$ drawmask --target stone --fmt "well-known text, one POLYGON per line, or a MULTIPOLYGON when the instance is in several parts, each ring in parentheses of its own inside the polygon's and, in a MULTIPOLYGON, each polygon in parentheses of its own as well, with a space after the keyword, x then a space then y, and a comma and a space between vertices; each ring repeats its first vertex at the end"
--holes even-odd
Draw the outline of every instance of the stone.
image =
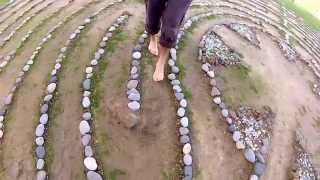
POLYGON ((76 33, 72 33, 69 38, 71 40, 75 39, 76 35, 76 33))
POLYGON ((180 81, 175 79, 176 80, 172 80, 171 83, 171 85, 180 85, 181 84, 180 81))
POLYGON ((179 73, 180 70, 179 69, 177 66, 172 66, 171 68, 171 72, 176 74, 179 73))
POLYGON ((220 97, 215 97, 214 99, 213 97, 213 102, 218 105, 222 102, 220 97))
POLYGON ((244 153, 246 160, 247 160, 252 163, 254 163, 256 159, 254 151, 251 149, 246 149, 244 153))
POLYGON ((42 159, 45 157, 45 148, 42 146, 37 146, 36 149, 35 148, 37 158, 42 159))
POLYGON ((190 143, 186 143, 183 147, 183 153, 186 154, 190 154, 191 150, 191 144, 190 143))
POLYGON ((128 103, 128 108, 133 111, 134 111, 134 112, 139 110, 140 108, 140 103, 137 102, 137 101, 133 101, 128 103))
POLYGON ((207 74, 210 78, 214 78, 215 76, 215 75, 214 71, 210 70, 212 71, 208 71, 207 74))
POLYGON ((3 122, 4 120, 4 116, 0 116, 0 122, 3 122))
POLYGON ((99 62, 95 59, 94 59, 89 63, 93 66, 96 66, 98 63, 99 62))
POLYGON ((223 117, 226 117, 224 118, 228 117, 229 113, 230 112, 226 109, 222 109, 221 114, 222 112, 223 117))
POLYGON ((187 128, 189 123, 187 122, 189 121, 187 117, 184 117, 180 119, 180 122, 181 126, 187 128))
POLYGON ((232 133, 236 130, 235 125, 234 124, 230 124, 232 125, 228 126, 228 131, 232 133))
POLYGON ((168 75, 168 79, 171 80, 172 80, 176 79, 176 75, 173 73, 172 73, 168 75))
POLYGON ((105 48, 107 45, 108 44, 104 41, 103 41, 99 43, 99 45, 101 48, 105 48))
POLYGON ((170 54, 172 59, 175 60, 177 59, 176 50, 175 48, 171 48, 170 50, 170 54))
POLYGON ((95 159, 91 157, 86 157, 84 160, 84 164, 87 169, 93 171, 95 171, 97 168, 97 163, 95 159))
POLYGON ((84 152, 86 157, 92 157, 93 155, 93 150, 91 146, 85 146, 84 152))
POLYGON ((36 180, 46 180, 47 177, 46 172, 47 171, 42 170, 40 171, 38 171, 36 175, 36 180))
POLYGON ((182 87, 181 89, 180 85, 175 85, 174 84, 173 89, 176 93, 178 93, 182 92, 182 87))
POLYGON ((91 86, 91 79, 85 79, 82 84, 83 85, 83 89, 86 91, 90 90, 91 86))
POLYGON ((83 120, 82 120, 79 125, 79 129, 81 134, 84 135, 85 135, 90 132, 91 129, 89 123, 87 121, 83 120))
POLYGON ((210 85, 213 86, 217 86, 217 83, 215 79, 211 79, 210 81, 210 85))
POLYGON ((83 120, 84 120, 88 121, 89 119, 90 121, 92 116, 90 112, 85 112, 85 114, 84 112, 82 116, 83 120))
POLYGON ((25 65, 22 70, 25 72, 29 71, 30 67, 30 65, 25 65))
POLYGON ((136 89, 138 85, 138 80, 130 80, 127 85, 128 90, 129 89, 131 89, 135 88, 136 89))
POLYGON ((57 80, 57 76, 51 76, 50 80, 49 81, 50 85, 52 83, 56 83, 58 79, 57 80))
POLYGON ((190 154, 186 154, 185 156, 184 154, 183 160, 184 164, 188 166, 191 165, 192 165, 192 156, 190 154))
POLYGON ((45 96, 44 99, 45 102, 49 102, 53 97, 53 95, 49 94, 45 96))
POLYGON ((113 26, 111 26, 108 31, 112 32, 116 30, 117 29, 113 26))
POLYGON ((205 64, 202 64, 201 69, 205 72, 207 73, 209 70, 209 66, 206 62, 205 64))
POLYGON ((39 120, 41 124, 45 125, 46 123, 47 125, 48 119, 48 114, 43 114, 40 116, 40 120, 39 120))
POLYGON ((189 129, 184 127, 180 127, 179 129, 180 135, 187 135, 189 133, 189 129))
POLYGON ((93 72, 93 68, 91 67, 86 67, 85 71, 88 75, 89 74, 93 72))
POLYGON ((56 83, 52 83, 48 85, 47 88, 47 92, 51 94, 52 93, 55 91, 56 87, 56 83))
POLYGON ((36 165, 37 170, 42 170, 43 168, 45 163, 43 159, 38 159, 36 165))
POLYGON ((258 176, 256 175, 251 175, 250 178, 250 180, 259 180, 258 176))
POLYGON ((83 146, 86 146, 90 143, 91 139, 91 135, 90 134, 86 134, 81 137, 81 141, 83 146))
POLYGON ((84 91, 83 94, 84 97, 89 97, 91 94, 91 92, 89 91, 84 91))
POLYGON ((175 96, 178 101, 182 101, 180 100, 184 99, 184 94, 182 93, 175 93, 175 96))
MULTIPOLYGON (((192 166, 184 166, 184 174, 185 176, 189 176, 192 177, 192 173, 193 171, 192 166)), ((190 180, 191 180, 191 179, 190 178, 190 180)))
POLYGON ((177 111, 177 115, 180 117, 183 117, 184 116, 186 112, 184 108, 180 107, 177 111))
POLYGON ((222 95, 221 94, 218 88, 214 86, 211 91, 211 96, 214 97, 222 95))
POLYGON ((180 143, 183 144, 190 142, 190 140, 189 136, 185 135, 181 135, 183 136, 180 136, 180 143))
POLYGON ((132 58, 135 59, 139 60, 141 57, 142 56, 140 52, 137 51, 132 54, 132 58))
POLYGON ((60 63, 56 63, 55 65, 55 69, 58 70, 61 68, 61 64, 60 63))
POLYGON ((175 65, 175 61, 171 59, 168 60, 168 65, 170 66, 174 66, 175 65))
POLYGON ((234 131, 233 133, 233 137, 232 135, 234 141, 237 142, 240 140, 241 136, 242 136, 240 131, 234 131))
POLYGON ((42 146, 44 143, 44 139, 41 135, 41 137, 37 137, 35 140, 35 141, 38 146, 42 146))
MULTIPOLYGON (((47 113, 49 108, 48 104, 43 104, 40 109, 40 113, 42 114, 47 113)), ((40 117, 40 119, 41 119, 41 118, 40 117)))
POLYGON ((10 105, 12 101, 13 97, 13 95, 11 92, 6 98, 4 102, 5 105, 10 105))
POLYGON ((132 93, 128 95, 128 99, 132 101, 140 101, 140 93, 132 93))
POLYGON ((82 104, 83 108, 89 108, 90 106, 90 99, 88 97, 84 97, 82 101, 82 104))
POLYGON ((236 148, 239 149, 245 149, 245 144, 241 141, 237 141, 236 144, 236 148))
POLYGON ((256 157, 258 161, 264 164, 265 162, 265 158, 264 157, 260 152, 256 152, 256 157))
POLYGON ((36 128, 36 136, 43 136, 45 128, 43 124, 39 124, 36 128))
POLYGON ((138 68, 135 66, 134 65, 131 69, 130 73, 132 74, 136 74, 138 72, 138 68))
POLYGON ((266 165, 265 167, 265 164, 258 162, 256 162, 254 166, 254 173, 259 176, 260 176, 264 173, 266 165))
POLYGON ((101 175, 94 171, 88 171, 87 174, 87 180, 103 180, 103 179, 101 175))
POLYGON ((96 52, 94 58, 94 59, 99 60, 101 58, 101 54, 96 52))
POLYGON ((187 103, 186 99, 182 99, 179 103, 181 107, 182 107, 186 108, 187 107, 187 103))
POLYGON ((131 89, 127 91, 127 95, 132 94, 139 94, 139 91, 138 90, 133 88, 134 89, 131 89))

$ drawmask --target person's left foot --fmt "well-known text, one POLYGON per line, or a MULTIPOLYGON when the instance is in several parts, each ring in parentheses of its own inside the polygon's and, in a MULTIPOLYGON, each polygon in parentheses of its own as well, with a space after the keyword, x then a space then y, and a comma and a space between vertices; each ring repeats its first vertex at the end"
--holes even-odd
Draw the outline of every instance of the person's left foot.
POLYGON ((154 73, 153 76, 153 80, 157 82, 160 81, 162 81, 164 78, 164 67, 165 65, 159 60, 156 64, 156 68, 154 73))

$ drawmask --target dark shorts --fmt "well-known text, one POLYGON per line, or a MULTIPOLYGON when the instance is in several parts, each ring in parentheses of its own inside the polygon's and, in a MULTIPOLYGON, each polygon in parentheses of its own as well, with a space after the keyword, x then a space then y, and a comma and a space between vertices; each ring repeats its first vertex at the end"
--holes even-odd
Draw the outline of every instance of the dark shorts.
POLYGON ((145 28, 148 33, 153 35, 158 33, 161 27, 160 44, 165 47, 171 48, 176 45, 177 36, 181 24, 187 11, 192 0, 146 0, 146 23, 145 28))

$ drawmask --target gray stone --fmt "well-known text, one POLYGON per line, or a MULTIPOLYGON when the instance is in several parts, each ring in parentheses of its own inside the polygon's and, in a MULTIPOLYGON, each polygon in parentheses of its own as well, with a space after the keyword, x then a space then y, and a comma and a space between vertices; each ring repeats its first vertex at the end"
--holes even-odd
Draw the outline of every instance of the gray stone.
POLYGON ((108 44, 104 41, 100 42, 99 44, 101 48, 105 48, 107 45, 108 44))
POLYGON ((35 148, 37 158, 42 159, 45 157, 45 148, 42 146, 37 146, 36 149, 35 148))
POLYGON ((138 80, 139 78, 139 74, 137 72, 136 74, 132 74, 130 75, 130 79, 134 80, 138 80))
POLYGON ((42 170, 43 168, 45 163, 43 159, 38 159, 36 165, 37 170, 42 170))
POLYGON ((136 74, 138 72, 138 68, 136 66, 132 66, 130 73, 132 74, 136 74))
POLYGON ((132 64, 131 62, 132 66, 139 66, 140 62, 137 60, 132 60, 132 64))
POLYGON ((90 104, 90 99, 88 97, 84 97, 82 101, 82 104, 84 108, 89 108, 90 104))
POLYGON ((103 179, 101 175, 94 171, 88 171, 87 174, 87 180, 103 180, 103 179))
POLYGON ((175 85, 174 84, 173 89, 176 93, 178 93, 182 92, 182 87, 181 89, 180 85, 175 85))
POLYGON ((254 151, 251 149, 246 149, 244 153, 245 157, 249 162, 254 163, 256 159, 254 151))
POLYGON ((138 90, 133 88, 134 89, 131 89, 127 91, 127 95, 132 94, 132 93, 135 94, 139 94, 139 91, 138 90))
POLYGON ((44 99, 45 102, 49 102, 53 97, 53 95, 49 94, 45 96, 44 99))
POLYGON ((221 94, 218 88, 214 86, 213 88, 212 86, 211 95, 213 97, 220 96, 221 94))
POLYGON ((235 126, 236 125, 232 124, 228 127, 228 131, 232 133, 236 130, 235 126))
POLYGON ((217 86, 217 83, 215 79, 211 79, 210 81, 210 85, 213 86, 217 86))
POLYGON ((10 105, 12 101, 13 97, 13 95, 11 92, 6 98, 4 104, 6 105, 10 105))
POLYGON ((226 109, 222 109, 221 114, 222 112, 223 117, 228 117, 229 113, 230 112, 226 109))
POLYGON ((251 175, 250 178, 250 180, 259 180, 258 176, 256 175, 251 175))
POLYGON ((132 56, 133 59, 139 60, 141 57, 142 56, 140 52, 137 51, 133 53, 132 56))
POLYGON ((82 84, 83 85, 83 89, 87 91, 88 90, 90 90, 91 86, 91 79, 85 79, 82 84))
POLYGON ((172 80, 171 82, 171 85, 180 85, 180 81, 175 79, 176 80, 172 80))
POLYGON ((175 48, 171 48, 170 50, 170 54, 172 59, 175 60, 177 59, 176 50, 175 48))
POLYGON ((95 159, 91 157, 86 157, 84 160, 84 164, 87 169, 93 171, 97 169, 97 163, 95 159))
POLYGON ((38 171, 36 175, 36 180, 45 180, 47 176, 46 173, 46 171, 42 170, 40 171, 38 171))
POLYGON ((265 158, 264 157, 260 152, 256 152, 256 157, 258 161, 264 164, 265 162, 265 158))
POLYGON ((43 124, 39 124, 36 129, 36 136, 43 136, 45 128, 43 124))
POLYGON ((132 93, 128 95, 128 99, 132 101, 140 101, 140 94, 138 93, 132 93))
POLYGON ((57 76, 51 76, 50 81, 49 79, 49 83, 56 83, 57 81, 57 76))
POLYGON ((81 141, 83 146, 87 146, 90 142, 91 140, 91 135, 87 134, 86 134, 81 137, 81 141))
POLYGON ((85 114, 84 112, 82 116, 83 120, 87 120, 87 121, 91 119, 92 116, 90 112, 85 112, 85 114))
POLYGON ((135 88, 136 89, 138 85, 138 80, 130 80, 127 85, 128 90, 129 89, 131 89, 135 88))
POLYGON ((207 72, 207 74, 210 78, 214 78, 215 76, 215 75, 214 71, 211 70, 207 72))
POLYGON ((242 136, 240 131, 234 131, 233 133, 233 137, 232 135, 234 141, 236 142, 240 140, 241 136, 242 136))
POLYGON ((188 166, 191 165, 192 165, 192 156, 190 154, 186 154, 185 156, 184 154, 183 160, 184 164, 188 166))
POLYGON ((185 154, 190 154, 191 150, 191 144, 190 143, 186 143, 183 147, 182 152, 185 154))
POLYGON ((79 125, 79 129, 81 134, 84 135, 87 133, 89 133, 91 129, 89 123, 87 121, 83 120, 82 120, 79 125))
POLYGON ((92 157, 93 155, 93 150, 91 146, 85 146, 84 152, 86 157, 92 157))
POLYGON ((264 166, 266 165, 259 162, 256 162, 254 166, 254 173, 259 176, 260 176, 264 173, 265 169, 266 166, 264 166))
POLYGON ((213 97, 213 102, 218 105, 222 102, 220 97, 215 97, 214 99, 213 97))
POLYGON ((44 139, 41 135, 41 137, 37 137, 35 140, 35 141, 38 146, 42 146, 44 143, 44 139))
POLYGON ((48 85, 47 88, 48 93, 50 93, 50 94, 54 92, 56 88, 56 83, 52 83, 48 85))
POLYGON ((179 69, 177 66, 172 66, 171 69, 172 72, 176 74, 179 73, 180 70, 179 69))
POLYGON ((183 144, 190 142, 190 140, 189 136, 185 135, 181 135, 183 136, 180 136, 180 143, 183 144))
POLYGON ((192 178, 192 173, 193 171, 192 166, 184 166, 184 175, 187 176, 191 176, 192 178))
POLYGON ((94 58, 94 59, 99 60, 101 58, 101 54, 96 52, 94 58))
POLYGON ((187 121, 189 121, 187 117, 184 117, 180 119, 180 123, 182 127, 186 127, 187 129, 189 122, 187 121))
POLYGON ((177 110, 177 114, 179 117, 183 117, 184 116, 186 111, 185 110, 185 109, 181 107, 177 110))
POLYGON ((208 72, 209 70, 209 64, 205 63, 206 64, 202 64, 201 68, 204 72, 208 72))
POLYGON ((222 101, 219 105, 219 106, 222 110, 227 108, 226 104, 223 102, 222 101))
POLYGON ((39 122, 44 125, 47 124, 48 120, 48 114, 42 114, 40 117, 40 118, 39 122))
MULTIPOLYGON (((40 110, 41 114, 47 113, 49 108, 48 104, 44 104, 42 105, 40 110)), ((40 117, 40 119, 41 119, 41 118, 40 117)))
POLYGON ((133 101, 128 103, 128 108, 133 111, 138 111, 140 108, 140 103, 136 101, 133 101))
POLYGON ((171 80, 172 80, 176 79, 176 75, 173 73, 172 73, 168 75, 168 79, 171 80))
POLYGON ((133 51, 141 51, 142 50, 142 46, 139 44, 137 44, 133 49, 133 51))
POLYGON ((186 108, 187 107, 187 103, 186 99, 182 99, 179 103, 181 107, 182 107, 186 108))
POLYGON ((184 127, 180 127, 179 129, 180 135, 183 135, 181 136, 186 135, 189 133, 189 129, 184 127))
POLYGON ((175 93, 175 96, 178 101, 182 101, 180 100, 184 99, 184 94, 182 93, 175 93))

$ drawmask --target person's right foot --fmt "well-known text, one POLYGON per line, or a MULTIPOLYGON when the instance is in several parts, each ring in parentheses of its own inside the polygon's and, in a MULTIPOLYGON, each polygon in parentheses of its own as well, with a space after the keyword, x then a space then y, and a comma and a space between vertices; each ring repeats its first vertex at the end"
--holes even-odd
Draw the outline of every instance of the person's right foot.
POLYGON ((158 48, 158 44, 157 39, 155 35, 151 35, 150 37, 150 41, 148 49, 150 53, 156 56, 158 56, 159 52, 158 48))

